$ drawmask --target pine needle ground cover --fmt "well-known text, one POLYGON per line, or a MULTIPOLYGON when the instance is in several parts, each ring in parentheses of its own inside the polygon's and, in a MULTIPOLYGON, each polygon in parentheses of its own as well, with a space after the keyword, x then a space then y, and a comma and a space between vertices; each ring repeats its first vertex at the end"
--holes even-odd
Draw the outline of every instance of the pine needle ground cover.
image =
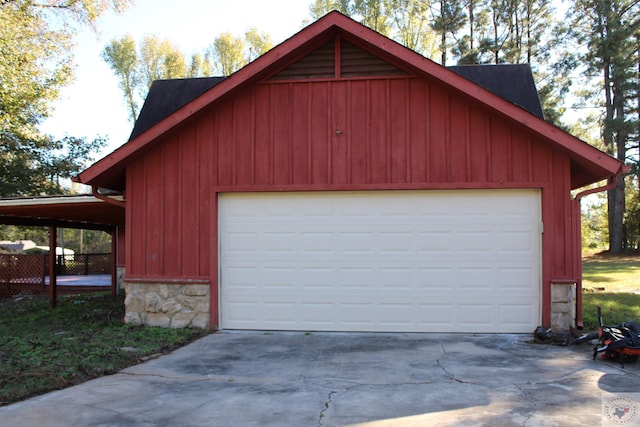
POLYGON ((105 293, 79 296, 59 297, 57 309, 50 309, 47 298, 22 301, 0 300, 0 405, 4 405, 36 395, 74 385, 100 376, 112 374, 124 368, 141 362, 157 355, 171 351, 205 335, 206 331, 195 329, 171 329, 124 324, 124 297, 113 298, 105 293))
POLYGON ((585 331, 597 331, 598 323, 596 312, 597 305, 602 307, 603 322, 608 325, 613 325, 631 320, 640 323, 640 256, 610 256, 602 254, 588 257, 583 260, 583 318, 585 331))

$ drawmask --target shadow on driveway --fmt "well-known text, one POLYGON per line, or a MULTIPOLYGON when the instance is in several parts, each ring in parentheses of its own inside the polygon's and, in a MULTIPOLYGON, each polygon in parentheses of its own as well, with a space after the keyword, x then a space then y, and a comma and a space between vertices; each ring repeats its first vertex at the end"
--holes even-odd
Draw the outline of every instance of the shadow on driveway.
POLYGON ((203 338, 168 355, 77 386, 0 408, 0 426, 345 426, 350 425, 373 426, 471 425, 514 426, 556 425, 569 426, 599 425, 606 418, 603 414, 603 398, 637 392, 640 378, 640 365, 618 365, 599 360, 591 361, 591 345, 558 347, 528 343, 531 337, 523 335, 471 335, 356 333, 219 332, 203 338))

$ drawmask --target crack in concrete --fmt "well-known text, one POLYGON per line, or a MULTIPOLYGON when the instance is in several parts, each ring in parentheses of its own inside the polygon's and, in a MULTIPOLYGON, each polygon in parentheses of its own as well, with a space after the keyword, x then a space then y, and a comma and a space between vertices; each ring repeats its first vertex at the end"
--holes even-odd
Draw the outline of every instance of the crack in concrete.
POLYGON ((196 383, 201 382, 211 382, 244 383, 282 383, 283 381, 268 377, 251 377, 227 375, 165 375, 153 373, 121 372, 123 371, 117 373, 120 374, 132 377, 151 377, 170 380, 189 381, 196 383))
MULTIPOLYGON (((351 385, 346 387, 342 390, 339 391, 335 390, 330 391, 327 396, 327 400, 325 402, 324 407, 320 412, 318 422, 318 427, 322 427, 322 423, 326 412, 333 401, 333 396, 340 392, 348 392, 363 387, 376 387, 395 386, 418 385, 436 384, 439 381, 427 381, 405 382, 377 383, 363 383, 341 379, 341 381, 351 385)), ((464 381, 455 380, 462 383, 464 381)))
POLYGON ((440 368, 449 378, 449 380, 464 384, 481 385, 473 382, 467 381, 461 379, 456 377, 453 373, 448 370, 440 363, 440 359, 436 359, 436 366, 440 368))
POLYGON ((142 422, 146 425, 154 425, 151 421, 144 419, 140 420, 137 416, 120 411, 109 407, 101 406, 97 404, 85 403, 80 403, 76 402, 70 403, 66 401, 54 398, 50 400, 57 405, 73 408, 73 410, 77 412, 81 408, 88 408, 113 414, 117 416, 121 417, 128 421, 136 423, 142 422))
POLYGON ((336 391, 330 391, 327 397, 327 401, 325 403, 324 407, 321 411, 319 415, 318 423, 318 427, 322 427, 322 423, 324 416, 325 411, 327 411, 332 401, 333 395, 338 392, 336 391))
POLYGON ((532 409, 526 419, 522 422, 522 426, 525 427, 529 421, 535 414, 537 410, 537 405, 535 401, 532 397, 521 385, 517 384, 512 385, 519 389, 524 396, 526 400, 532 407, 532 409))

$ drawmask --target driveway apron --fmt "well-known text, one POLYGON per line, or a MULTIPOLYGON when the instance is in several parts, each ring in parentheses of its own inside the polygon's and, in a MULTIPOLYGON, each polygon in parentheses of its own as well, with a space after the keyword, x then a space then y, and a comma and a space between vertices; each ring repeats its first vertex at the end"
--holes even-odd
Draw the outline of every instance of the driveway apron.
MULTIPOLYGON (((0 426, 322 426, 554 426, 617 425, 608 402, 638 402, 640 366, 591 359, 591 345, 563 347, 533 344, 529 335, 516 335, 257 332, 219 332, 207 336, 170 354, 126 369, 116 374, 0 408, 0 426)), ((639 416, 624 425, 640 425, 639 416)))

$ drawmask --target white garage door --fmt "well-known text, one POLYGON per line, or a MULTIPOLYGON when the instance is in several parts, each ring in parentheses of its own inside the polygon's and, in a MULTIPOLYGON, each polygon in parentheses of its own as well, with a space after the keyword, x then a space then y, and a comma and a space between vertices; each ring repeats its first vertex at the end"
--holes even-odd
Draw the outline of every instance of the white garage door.
POLYGON ((541 230, 540 197, 538 190, 456 190, 452 191, 403 191, 236 193, 221 194, 219 200, 220 274, 221 328, 226 329, 427 332, 531 332, 540 322, 540 242, 541 230))

